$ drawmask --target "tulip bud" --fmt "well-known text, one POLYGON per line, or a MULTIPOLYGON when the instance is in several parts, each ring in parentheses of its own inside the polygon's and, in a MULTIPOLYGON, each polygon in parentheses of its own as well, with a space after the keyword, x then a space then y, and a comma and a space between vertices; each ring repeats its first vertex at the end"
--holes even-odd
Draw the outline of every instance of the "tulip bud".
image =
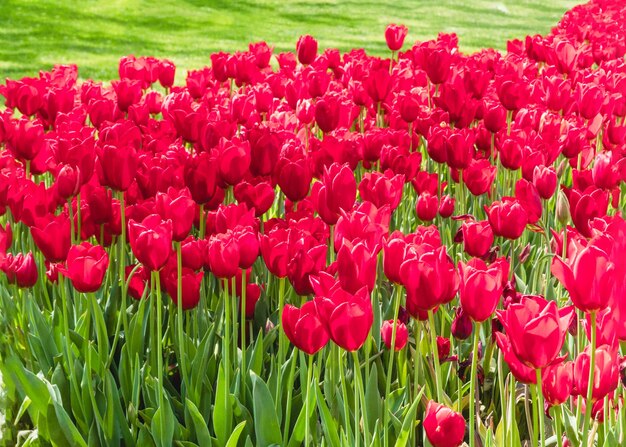
POLYGON ((437 341, 438 357, 440 362, 443 362, 449 358, 451 346, 450 339, 441 336, 437 336, 436 343, 437 341))
MULTIPOLYGON (((406 344, 408 340, 408 330, 405 324, 400 321, 401 320, 396 320, 396 327, 395 342, 394 347, 396 351, 402 350, 406 344)), ((393 331, 394 327, 393 320, 388 320, 383 322, 381 329, 381 337, 387 349, 391 349, 393 335, 393 331)))
POLYGON ((471 318, 465 313, 464 313, 462 308, 458 307, 456 310, 456 315, 452 323, 451 328, 451 332, 454 337, 460 340, 465 340, 471 335, 473 326, 471 318))
POLYGON ((568 201, 563 191, 559 190, 557 194, 556 211, 556 216, 557 220, 560 224, 564 226, 571 220, 571 215, 568 201))

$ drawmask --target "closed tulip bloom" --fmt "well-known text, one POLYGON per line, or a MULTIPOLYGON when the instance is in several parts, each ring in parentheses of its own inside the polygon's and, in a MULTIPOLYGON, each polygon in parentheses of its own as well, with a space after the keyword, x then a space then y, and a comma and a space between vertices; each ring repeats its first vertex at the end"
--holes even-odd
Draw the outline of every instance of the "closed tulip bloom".
POLYGON ((218 164, 215 158, 206 152, 202 152, 194 157, 190 157, 185 164, 184 171, 184 175, 185 185, 189 188, 192 198, 199 204, 203 204, 211 201, 216 194, 219 177, 218 170, 218 164))
POLYGON ((333 163, 330 167, 324 169, 324 173, 322 177, 322 181, 314 184, 313 189, 314 202, 321 218, 329 225, 334 225, 339 218, 341 210, 348 211, 352 209, 356 198, 356 182, 354 174, 347 164, 341 165, 337 163, 333 163))
POLYGON ((353 245, 350 241, 345 240, 337 255, 337 269, 339 281, 342 287, 347 291, 351 293, 356 293, 361 287, 365 286, 371 292, 374 288, 376 280, 377 258, 377 249, 372 250, 362 241, 358 241, 353 245))
POLYGON ((568 291, 574 305, 582 311, 587 312, 602 310, 607 306, 612 295, 615 282, 615 266, 606 253, 595 245, 589 245, 565 261, 558 256, 553 258, 551 270, 554 275, 568 291))
POLYGON ((488 159, 481 159, 479 160, 473 159, 468 166, 462 173, 463 182, 471 193, 476 196, 482 195, 490 190, 495 179, 497 168, 490 163, 488 159))
POLYGON ((455 202, 455 198, 449 195, 442 195, 439 205, 439 209, 438 211, 440 216, 444 218, 450 218, 454 212, 455 202))
MULTIPOLYGON (((596 348, 593 382, 592 401, 597 402, 613 392, 617 388, 619 381, 619 371, 618 348, 607 345, 603 345, 596 348)), ((590 368, 590 346, 587 346, 584 351, 579 354, 574 363, 574 384, 573 395, 587 396, 590 368)))
POLYGON ((128 286, 128 294, 136 300, 140 300, 144 294, 149 278, 149 274, 144 267, 140 265, 135 271, 132 277, 130 276, 131 272, 135 269, 136 265, 129 265, 125 267, 125 274, 126 282, 128 286))
POLYGON ((297 44, 296 49, 298 60, 302 65, 308 65, 312 63, 315 59, 317 55, 318 43, 316 39, 310 35, 304 35, 299 38, 297 44))
POLYGON ((397 51, 401 49, 403 45, 406 36, 408 32, 408 28, 403 25, 389 24, 385 31, 385 38, 388 48, 392 51, 397 51))
POLYGON ((312 174, 309 165, 309 160, 302 154, 289 159, 287 158, 282 158, 277 167, 277 183, 287 198, 293 202, 297 202, 305 198, 309 192, 312 178, 312 174))
POLYGON ((234 277, 240 269, 240 251, 238 242, 232 231, 230 229, 225 233, 220 233, 212 236, 209 240, 207 253, 209 266, 211 271, 216 277, 228 279, 234 277))
POLYGON ((519 201, 513 198, 505 197, 500 201, 494 201, 490 207, 485 207, 488 217, 489 222, 495 235, 514 240, 519 238, 522 234, 528 222, 528 215, 526 211, 519 201))
POLYGON ((94 246, 87 242, 84 242, 79 245, 73 245, 69 251, 65 268, 59 266, 59 271, 69 279, 76 290, 82 293, 91 293, 97 291, 101 286, 109 264, 109 258, 107 253, 102 246, 98 245, 94 246))
POLYGON ((239 246, 239 265, 240 269, 246 269, 252 266, 260 254, 260 247, 257 233, 249 226, 245 227, 239 226, 233 230, 233 234, 239 246))
POLYGON ((460 301, 464 311, 476 322, 481 322, 485 321, 492 315, 500 300, 504 287, 504 281, 508 276, 509 266, 507 261, 502 257, 488 267, 485 262, 477 258, 473 258, 467 265, 459 261, 460 283, 460 301))
POLYGON ((494 235, 491 227, 488 221, 477 221, 469 220, 463 222, 461 228, 465 253, 466 252, 470 256, 483 258, 488 253, 494 241, 494 235))
POLYGON ((542 390, 544 398, 549 405, 559 405, 567 401, 572 391, 573 383, 574 363, 569 361, 561 361, 547 366, 542 372, 542 390))
MULTIPOLYGON (((408 340, 408 330, 405 324, 400 321, 401 320, 396 320, 396 327, 395 342, 394 347, 395 351, 399 351, 404 348, 408 340)), ((391 349, 393 336, 394 324, 393 320, 387 320, 383 322, 381 329, 381 337, 387 349, 391 349)))
POLYGON ((431 251, 427 251, 405 260, 400 269, 400 275, 407 292, 407 309, 413 317, 418 318, 419 311, 433 310, 438 306, 450 302, 454 297, 459 287, 460 279, 453 262, 443 246, 431 251))
POLYGON ((137 222, 131 219, 128 224, 130 246, 137 260, 151 271, 159 271, 166 263, 172 250, 172 222, 169 220, 165 221, 157 214, 148 215, 142 222, 137 222))
POLYGON ((383 268, 386 278, 397 284, 401 284, 400 268, 405 256, 405 251, 408 245, 403 238, 401 233, 399 231, 393 233, 390 237, 383 242, 383 268))
POLYGON ((99 167, 98 171, 101 175, 101 184, 117 191, 126 191, 134 180, 137 169, 137 155, 133 146, 123 146, 105 145, 100 151, 98 155, 99 167))
POLYGON ((451 325, 451 333, 456 339, 463 340, 467 339, 471 335, 473 328, 473 324, 471 318, 464 312, 462 307, 458 307, 456 310, 455 317, 451 325))
MULTIPOLYGON (((183 267, 181 272, 182 284, 182 309, 187 310, 195 308, 199 302, 200 298, 200 288, 203 278, 204 272, 195 272, 189 268, 183 267)), ((179 299, 177 287, 178 285, 178 273, 177 269, 174 265, 173 268, 169 268, 161 270, 163 277, 163 281, 166 290, 174 303, 177 304, 179 299)))
POLYGON ((284 307, 282 315, 282 326, 285 334, 292 344, 302 351, 310 355, 314 354, 323 348, 328 342, 330 338, 328 333, 324 325, 318 315, 315 303, 312 301, 308 301, 300 308, 288 304, 284 307))
POLYGON ((0 268, 6 275, 9 284, 15 284, 21 288, 30 288, 34 286, 38 279, 38 270, 32 252, 25 255, 21 253, 14 255, 9 252, 0 264, 0 268))
POLYGON ((69 219, 66 215, 62 214, 51 218, 47 221, 43 220, 36 223, 31 229, 31 234, 35 243, 47 260, 54 263, 65 261, 69 251, 71 243, 71 227, 69 219))
POLYGON ((521 203, 527 214, 529 223, 534 224, 538 222, 541 217, 543 210, 541 199, 537 189, 534 184, 522 178, 517 181, 515 185, 515 198, 521 203))
POLYGON ((2 260, 2 258, 7 252, 11 246, 12 242, 12 230, 11 223, 7 222, 4 228, 0 225, 0 263, 2 260))
POLYGON ((186 188, 180 190, 170 187, 166 193, 157 193, 156 198, 156 205, 157 211, 163 219, 172 221, 172 240, 180 242, 187 238, 192 228, 196 209, 196 205, 192 198, 188 189, 186 188))
POLYGON ((462 444, 465 434, 465 420, 463 416, 444 405, 431 400, 428 403, 424 417, 423 425, 428 439, 433 447, 457 447, 462 444))
POLYGON ((266 234, 261 236, 260 241, 260 248, 263 259, 268 270, 275 276, 282 278, 287 277, 287 267, 290 259, 289 254, 289 245, 288 241, 289 233, 288 229, 275 227, 266 234))
POLYGON ((548 167, 544 166, 536 166, 533 171, 533 183, 542 199, 546 200, 551 198, 555 194, 557 183, 557 179, 556 172, 552 166, 548 167))
POLYGON ((322 132, 327 133, 331 132, 338 127, 340 119, 340 101, 335 96, 327 95, 317 100, 315 107, 315 121, 322 132))
POLYGON ((437 215, 438 210, 439 206, 439 201, 437 196, 429 193, 430 192, 423 192, 418 196, 416 204, 416 211, 417 217, 421 220, 425 222, 429 222, 435 219, 437 215))
POLYGON ((533 296, 527 296, 522 298, 520 303, 510 305, 507 310, 496 312, 505 330, 513 351, 521 362, 532 368, 539 369, 549 365, 558 355, 562 347, 569 325, 574 315, 573 306, 559 309, 554 301, 547 301, 541 297, 533 296))

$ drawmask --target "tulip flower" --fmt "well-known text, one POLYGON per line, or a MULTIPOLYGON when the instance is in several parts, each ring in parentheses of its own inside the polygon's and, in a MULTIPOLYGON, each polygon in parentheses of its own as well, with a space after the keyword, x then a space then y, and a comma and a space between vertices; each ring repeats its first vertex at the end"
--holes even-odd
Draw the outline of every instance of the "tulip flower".
POLYGON ((554 301, 547 301, 541 297, 523 297, 520 303, 510 305, 507 310, 496 312, 499 319, 505 329, 507 338, 510 342, 512 350, 520 361, 531 368, 538 369, 543 368, 551 363, 558 355, 561 349, 569 326, 574 314, 572 306, 559 309, 554 301))
POLYGON ((340 210, 347 211, 353 207, 356 196, 356 182, 353 173, 347 164, 341 165, 334 163, 329 168, 325 168, 322 181, 314 184, 313 191, 314 200, 317 210, 321 217, 327 224, 332 225, 336 223, 339 218, 340 210))
POLYGON ((337 269, 339 281, 342 287, 347 291, 351 293, 356 293, 361 287, 365 286, 371 292, 374 288, 376 280, 377 258, 377 249, 371 249, 362 241, 355 241, 354 244, 345 240, 337 255, 337 269))
POLYGON ((98 165, 98 171, 101 175, 101 182, 103 186, 107 186, 118 191, 125 191, 128 189, 135 178, 137 166, 137 157, 136 150, 131 146, 123 146, 105 145, 100 151, 98 155, 99 164, 98 165))
POLYGON ((400 276, 407 292, 407 309, 412 316, 418 318, 418 312, 432 310, 438 306, 451 301, 454 297, 459 287, 460 280, 459 275, 452 261, 448 255, 444 246, 436 249, 411 256, 402 263, 400 270, 400 276))
POLYGON ((372 202, 378 209, 388 204, 392 211, 396 209, 401 201, 404 184, 404 176, 400 174, 396 175, 390 170, 386 170, 383 175, 377 172, 365 173, 358 187, 359 193, 362 200, 372 202))
POLYGON ((76 290, 82 293, 91 293, 97 291, 101 286, 109 264, 109 258, 107 253, 102 246, 98 245, 94 246, 87 242, 84 242, 79 245, 73 245, 70 249, 67 258, 66 267, 59 267, 59 271, 69 279, 76 290))
POLYGON ((561 361, 547 366, 542 372, 542 391, 546 402, 550 405, 560 405, 567 401, 572 391, 574 375, 574 363, 566 361, 561 361))
POLYGON ((158 271, 165 265, 172 251, 172 224, 171 220, 163 221, 161 217, 157 214, 153 214, 148 216, 139 223, 131 219, 128 224, 129 236, 129 242, 133 253, 139 262, 141 263, 151 271, 158 271))
MULTIPOLYGON (((405 346, 408 340, 408 330, 405 324, 396 319, 395 328, 396 332, 395 337, 394 351, 398 351, 402 350, 405 346)), ((381 338, 387 349, 391 349, 393 336, 394 324, 394 320, 387 320, 383 322, 381 329, 381 338)))
POLYGON ((310 355, 314 354, 323 348, 328 342, 330 338, 328 333, 317 312, 316 304, 312 301, 307 301, 300 309, 289 304, 284 307, 282 314, 282 326, 286 336, 298 349, 310 355))
POLYGON ((297 43, 296 50, 299 62, 304 65, 308 65, 312 63, 317 56, 318 44, 316 39, 309 35, 304 35, 299 38, 297 43))
POLYGON ((504 197, 502 201, 494 201, 489 207, 485 207, 488 217, 489 222, 495 235, 514 240, 519 238, 522 234, 528 222, 528 214, 524 208, 518 200, 508 197, 504 197))
POLYGON ((457 447, 462 444, 465 434, 465 420, 461 414, 454 411, 448 407, 431 400, 428 403, 424 417, 423 423, 427 438, 433 447, 457 447))
POLYGON ((38 279, 38 270, 32 252, 25 255, 21 253, 14 255, 10 253, 5 256, 4 260, 0 260, 0 269, 5 273, 9 284, 15 284, 21 288, 30 288, 34 286, 38 279))
POLYGON ((553 257, 551 270, 554 275, 568 291, 574 305, 579 309, 585 312, 591 312, 604 309, 611 299, 616 278, 614 273, 615 267, 607 254, 595 245, 590 245, 577 253, 565 262, 559 257, 553 257))
POLYGON ((467 254, 474 257, 484 257, 489 251, 494 241, 494 234, 488 221, 478 221, 469 220, 468 221, 464 221, 461 227, 464 249, 467 254))
POLYGON ((31 227, 31 232, 34 242, 48 261, 53 262, 60 262, 65 260, 68 254, 71 245, 70 222, 66 215, 61 214, 55 217, 51 217, 46 220, 39 221, 35 226, 31 227))
MULTIPOLYGON (((619 381, 619 364, 617 347, 613 347, 608 345, 601 345, 596 349, 595 356, 595 362, 593 376, 592 400, 594 403, 602 399, 613 392, 617 388, 619 381)), ((574 382, 572 395, 580 395, 586 398, 588 389, 590 370, 590 351, 591 347, 587 346, 584 351, 580 353, 574 362, 573 371, 574 382)))
POLYGON ((240 269, 240 249, 238 241, 232 230, 229 230, 225 233, 221 233, 211 236, 208 244, 207 257, 211 272, 218 278, 233 278, 240 269))
MULTIPOLYGON (((183 266, 181 274, 182 282, 182 310, 189 310, 195 308, 199 302, 200 298, 200 288, 204 274, 204 271, 196 272, 183 266)), ((162 280, 165 286, 165 289, 175 304, 177 304, 179 298, 177 290, 178 280, 178 272, 176 266, 172 268, 161 269, 162 280)))
POLYGON ((400 50, 402 47, 406 36, 408 32, 408 28, 403 25, 389 24, 385 31, 385 38, 387 45, 390 50, 394 52, 400 50))
POLYGON ((484 261, 474 257, 468 264, 459 261, 460 283, 460 301, 464 312, 476 322, 481 322, 485 321, 492 315, 500 300, 504 287, 504 282, 508 276, 509 266, 507 261, 502 257, 488 267, 484 261))
POLYGON ((522 362, 515 352, 513 350, 510 339, 507 336, 500 332, 496 332, 495 336, 497 345, 502 352, 504 359, 516 380, 522 383, 529 384, 537 384, 537 379, 536 370, 522 362))

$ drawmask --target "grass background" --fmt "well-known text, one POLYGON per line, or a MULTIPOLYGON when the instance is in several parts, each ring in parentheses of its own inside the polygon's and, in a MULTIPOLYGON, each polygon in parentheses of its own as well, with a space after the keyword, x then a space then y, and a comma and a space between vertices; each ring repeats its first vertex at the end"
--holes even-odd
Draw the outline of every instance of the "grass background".
POLYGON ((547 33, 567 9, 580 2, 573 0, 397 0, 388 4, 374 0, 211 0, 159 0, 0 0, 0 79, 37 75, 40 69, 49 69, 54 63, 77 63, 81 77, 105 80, 117 77, 117 62, 121 56, 129 54, 168 57, 179 67, 177 78, 181 83, 185 71, 210 64, 209 56, 211 52, 245 50, 249 42, 265 40, 278 51, 294 50, 298 35, 309 33, 319 40, 320 48, 335 47, 343 51, 362 46, 371 54, 388 55, 384 37, 384 29, 388 23, 403 23, 410 28, 406 43, 433 38, 440 32, 455 32, 459 35, 461 49, 466 52, 488 47, 504 49, 509 38, 522 38, 527 34, 547 33))

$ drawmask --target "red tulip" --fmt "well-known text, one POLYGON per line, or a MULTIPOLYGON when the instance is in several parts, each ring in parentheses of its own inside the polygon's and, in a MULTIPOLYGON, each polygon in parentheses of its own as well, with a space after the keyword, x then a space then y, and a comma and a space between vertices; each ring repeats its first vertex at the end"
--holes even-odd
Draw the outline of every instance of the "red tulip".
POLYGON ((401 201, 405 179, 403 174, 394 175, 392 170, 386 170, 383 175, 377 171, 365 173, 358 187, 360 196, 363 201, 369 201, 379 208, 388 204, 392 211, 396 209, 401 201))
POLYGON ((133 146, 123 146, 105 145, 100 151, 98 155, 99 165, 98 171, 101 175, 101 184, 118 191, 125 191, 128 189, 135 178, 137 167, 137 155, 133 146))
POLYGON ((3 258, 7 252, 10 248, 12 243, 12 229, 11 225, 8 221, 4 229, 0 224, 0 264, 3 258))
POLYGON ((196 207, 188 189, 186 188, 177 191, 175 188, 169 187, 166 193, 156 193, 156 207, 157 211, 164 220, 171 220, 172 224, 172 239, 179 242, 184 240, 188 235, 192 228, 195 215, 196 207))
POLYGON ((463 170, 462 178, 463 182, 471 193, 476 196, 482 195, 490 190, 495 179, 497 168, 490 163, 488 159, 473 159, 467 168, 463 170))
POLYGON ((451 332, 454 337, 460 340, 464 340, 470 337, 471 333, 472 335, 473 326, 471 318, 464 312, 462 307, 458 307, 456 310, 456 314, 454 319, 451 325, 451 332))
POLYGON ((5 273, 9 284, 15 284, 21 288, 30 288, 34 286, 38 279, 38 270, 32 252, 25 255, 21 253, 14 255, 9 252, 4 259, 0 261, 0 269, 5 273))
POLYGON ((55 217, 51 217, 47 220, 39 221, 35 226, 31 227, 31 232, 34 242, 48 261, 53 262, 60 262, 65 260, 69 251, 71 243, 71 230, 69 218, 66 215, 62 214, 55 217))
POLYGON ((309 35, 304 35, 299 38, 297 44, 296 49, 298 60, 301 64, 306 65, 313 63, 317 56, 318 44, 315 38, 309 35))
POLYGON ((152 271, 158 271, 165 265, 172 251, 172 222, 169 220, 165 221, 157 214, 153 214, 148 216, 140 223, 131 219, 128 224, 129 238, 130 245, 133 253, 139 262, 152 271))
POLYGON ((533 224, 538 222, 541 217, 543 210, 541 199, 537 189, 534 184, 522 178, 517 181, 515 185, 515 198, 521 203, 527 214, 529 223, 533 224))
POLYGON ((474 257, 484 257, 489 251, 494 241, 494 234, 488 221, 479 221, 467 220, 469 221, 464 221, 461 227, 464 249, 467 254, 474 257))
POLYGON ((239 265, 240 269, 246 269, 252 266, 260 254, 260 247, 257 234, 252 227, 237 226, 233 231, 233 235, 239 247, 239 265))
POLYGON ((70 280, 77 291, 83 293, 89 293, 96 292, 101 286, 109 264, 109 258, 107 253, 102 246, 98 245, 94 246, 87 242, 84 242, 79 245, 73 245, 70 249, 67 257, 66 268, 60 266, 58 270, 70 280))
POLYGON ((296 307, 288 304, 284 307, 282 315, 282 326, 286 336, 298 349, 310 355, 314 354, 323 348, 328 342, 330 337, 324 325, 318 315, 316 306, 313 301, 308 301, 299 309, 296 307))
POLYGON ((147 284, 149 280, 149 274, 144 267, 140 265, 135 271, 135 272, 131 278, 130 273, 135 269, 136 265, 128 265, 125 269, 125 276, 126 282, 128 286, 128 294, 136 300, 140 300, 144 294, 147 284))
POLYGON ((510 339, 505 335, 500 332, 496 332, 495 335, 497 344, 503 355, 504 360, 507 364, 516 380, 522 383, 529 384, 536 384, 536 372, 535 368, 528 366, 522 362, 513 350, 510 339))
MULTIPOLYGON (((607 345, 601 345, 596 350, 593 380, 592 401, 597 402, 613 392, 617 388, 619 381, 619 373, 618 348, 607 345)), ((574 380, 573 395, 587 396, 590 368, 590 346, 587 346, 584 351, 579 354, 574 363, 574 369, 573 374, 574 380)))
POLYGON ((362 241, 355 241, 354 244, 344 239, 343 244, 339 250, 337 256, 337 269, 339 281, 343 289, 351 293, 355 293, 361 288, 365 286, 371 292, 374 288, 376 280, 377 258, 377 248, 371 249, 362 241))
POLYGON ((428 439, 433 447, 459 447, 463 442, 465 434, 465 420, 461 414, 454 411, 448 407, 431 400, 428 403, 424 417, 423 425, 428 439))
MULTIPOLYGON (((182 282, 182 309, 187 310, 195 308, 199 302, 200 298, 200 288, 203 278, 204 272, 195 272, 189 268, 183 267, 181 272, 182 282)), ((178 273, 177 268, 174 264, 171 268, 166 268, 161 271, 162 279, 166 290, 174 303, 177 304, 179 299, 177 285, 178 287, 178 273)))
POLYGON ((574 305, 581 310, 585 312, 597 311, 605 308, 611 298, 615 281, 614 265, 604 251, 594 245, 589 245, 577 253, 565 263, 560 257, 554 257, 552 263, 552 273, 568 291, 574 305))
POLYGON ((392 51, 397 51, 401 49, 403 45, 406 36, 408 32, 408 28, 403 25, 389 24, 385 31, 385 37, 388 48, 392 51))
POLYGON ((572 391, 573 384, 574 364, 568 361, 560 361, 546 367, 542 372, 542 391, 546 402, 550 405, 559 405, 567 401, 572 391))
POLYGON ((417 217, 421 220, 425 222, 429 222, 435 219, 437 215, 438 210, 439 206, 439 201, 437 196, 429 193, 430 192, 422 192, 418 197, 416 204, 416 211, 417 217))
POLYGON ((543 368, 551 363, 559 354, 567 331, 574 314, 572 306, 558 309, 554 301, 547 301, 541 297, 532 297, 526 296, 520 303, 510 305, 506 311, 497 311, 498 318, 506 330, 506 335, 511 344, 512 350, 521 362, 532 368, 543 368))
POLYGON ((317 210, 321 217, 327 224, 332 225, 336 223, 339 217, 341 211, 348 211, 352 209, 356 196, 356 181, 353 173, 347 164, 341 165, 337 163, 333 163, 330 167, 324 169, 324 173, 321 181, 314 184, 312 193, 317 210))
MULTIPOLYGON (((404 348, 408 340, 408 330, 405 324, 400 321, 401 320, 396 320, 396 331, 395 342, 394 347, 395 351, 399 351, 404 348)), ((387 348, 387 349, 391 349, 394 326, 393 320, 387 320, 383 322, 381 329, 381 338, 387 348)))
POLYGON ((282 278, 287 277, 287 268, 289 260, 289 245, 288 243, 289 231, 284 228, 275 227, 260 238, 260 248, 263 259, 268 270, 275 276, 282 278))
POLYGON ((220 233, 212 236, 209 240, 207 254, 208 263, 213 274, 217 277, 226 279, 235 277, 240 268, 240 248, 236 237, 232 231, 230 229, 225 233, 220 233))
POLYGON ((504 282, 508 276, 509 266, 507 261, 502 257, 488 267, 483 260, 474 257, 467 265, 459 261, 460 283, 460 301, 464 311, 476 322, 481 322, 485 321, 492 315, 500 300, 504 287, 504 282))
POLYGON ((402 263, 400 270, 400 275, 407 292, 407 311, 417 319, 419 311, 433 310, 438 306, 450 302, 454 297, 459 287, 460 278, 454 264, 448 255, 444 246, 430 251, 424 251, 411 256, 402 263))
POLYGON ((528 222, 528 215, 524 208, 518 200, 509 197, 505 197, 500 201, 494 201, 490 207, 485 207, 488 217, 489 222, 495 235, 514 240, 519 238, 522 234, 528 222))
POLYGON ((400 269, 401 265, 405 257, 405 252, 408 245, 405 241, 401 232, 398 231, 393 233, 383 243, 383 269, 386 277, 391 281, 397 284, 401 284, 400 269))
POLYGON ((541 197, 546 200, 551 198, 554 194, 557 184, 557 178, 556 173, 553 167, 535 166, 533 173, 533 183, 537 189, 538 192, 541 197))

